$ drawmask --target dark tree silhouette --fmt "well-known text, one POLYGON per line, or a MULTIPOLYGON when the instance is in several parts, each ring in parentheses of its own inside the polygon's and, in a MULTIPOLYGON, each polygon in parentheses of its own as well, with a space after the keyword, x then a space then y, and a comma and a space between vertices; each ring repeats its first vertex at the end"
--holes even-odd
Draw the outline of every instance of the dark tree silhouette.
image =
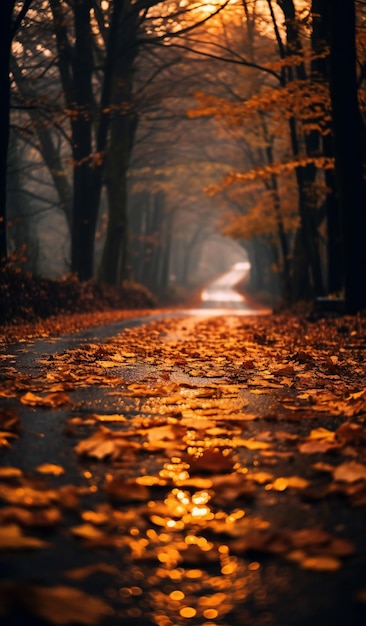
POLYGON ((4 260, 7 255, 6 207, 7 171, 7 159, 9 139, 10 95, 10 85, 9 70, 11 47, 13 39, 32 1, 33 0, 25 0, 18 13, 14 16, 15 0, 2 0, 0 3, 0 261, 4 260))
POLYGON ((343 254, 345 299, 347 312, 353 313, 366 308, 366 291, 363 286, 366 273, 366 234, 365 183, 363 171, 365 148, 365 129, 358 102, 356 63, 356 21, 355 2, 338 0, 323 0, 322 8, 329 30, 330 52, 330 81, 337 189, 343 235, 343 254))

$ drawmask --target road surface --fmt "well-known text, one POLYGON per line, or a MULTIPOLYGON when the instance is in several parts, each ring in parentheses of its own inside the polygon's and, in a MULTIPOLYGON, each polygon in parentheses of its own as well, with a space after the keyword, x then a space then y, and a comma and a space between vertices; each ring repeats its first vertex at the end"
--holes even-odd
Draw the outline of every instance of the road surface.
POLYGON ((366 524, 365 408, 362 404, 365 378, 364 339, 358 326, 318 326, 304 321, 245 315, 230 307, 224 316, 203 308, 200 315, 183 311, 96 328, 81 334, 4 346, 1 353, 0 408, 1 427, 0 508, 0 618, 2 626, 88 625, 123 626, 320 626, 364 626, 366 622, 366 524))

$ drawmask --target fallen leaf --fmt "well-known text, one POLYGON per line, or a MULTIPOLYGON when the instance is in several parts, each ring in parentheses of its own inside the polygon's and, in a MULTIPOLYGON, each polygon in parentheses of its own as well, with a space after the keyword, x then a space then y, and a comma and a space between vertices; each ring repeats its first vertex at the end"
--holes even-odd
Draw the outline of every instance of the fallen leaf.
POLYGON ((274 478, 273 474, 266 472, 254 472, 247 475, 249 479, 259 484, 265 484, 271 482, 274 478))
POLYGON ((10 445, 9 440, 13 439, 17 439, 17 435, 11 432, 8 432, 0 431, 0 447, 9 447, 10 445))
POLYGON ((261 417, 257 414, 251 413, 231 413, 227 415, 224 415, 220 414, 220 415, 216 417, 221 421, 229 422, 252 421, 259 419, 261 417))
POLYGON ((16 478, 21 477, 23 473, 21 469, 16 467, 3 467, 1 468, 0 469, 0 479, 12 478, 16 478))
POLYGON ((323 427, 319 427, 319 428, 311 430, 309 438, 313 440, 326 439, 329 441, 334 441, 335 437, 335 432, 331 431, 328 429, 323 427))
POLYGON ((65 473, 65 471, 63 467, 62 466, 50 463, 45 463, 41 465, 39 465, 36 469, 36 471, 42 474, 57 476, 59 476, 65 473))
POLYGON ((303 478, 296 476, 292 476, 288 477, 282 477, 278 478, 273 482, 271 486, 273 490, 278 491, 284 491, 289 488, 304 489, 309 485, 309 481, 303 478))
POLYGON ((237 438, 236 440, 235 438, 235 445, 237 446, 244 447, 250 450, 268 450, 271 446, 270 444, 265 442, 252 439, 241 439, 237 438))
POLYGON ((178 423, 173 424, 169 424, 162 426, 151 427, 146 430, 140 430, 139 433, 143 435, 147 438, 150 443, 154 443, 162 441, 173 441, 180 440, 186 435, 187 429, 186 427, 178 423))
POLYGON ((366 466, 356 461, 347 461, 336 467, 333 472, 333 477, 335 481, 350 483, 353 483, 359 481, 366 481, 366 466))
POLYGON ((254 377, 246 382, 250 385, 267 388, 272 389, 282 389, 283 385, 277 382, 262 378, 258 377, 254 377))
POLYGON ((354 423, 350 422, 345 422, 337 429, 335 434, 338 441, 340 441, 342 445, 364 445, 366 442, 366 429, 359 424, 354 423))
POLYGON ((72 527, 71 530, 72 534, 80 538, 85 539, 90 539, 92 540, 97 539, 97 540, 101 539, 105 539, 107 536, 105 532, 97 528, 92 524, 88 523, 84 523, 77 526, 72 527))
POLYGON ((105 427, 101 426, 92 436, 79 442, 75 449, 77 454, 92 457, 101 460, 107 457, 114 459, 131 455, 137 450, 141 450, 141 446, 139 443, 131 441, 127 441, 128 433, 124 433, 122 432, 116 433, 110 430, 105 427))
POLYGON ((121 363, 117 361, 110 360, 99 360, 95 363, 99 366, 103 368, 108 368, 121 366, 121 363))
POLYGON ((339 449, 341 446, 334 441, 326 439, 321 440, 309 440, 299 444, 298 449, 301 453, 306 454, 326 453, 333 450, 339 449))
POLYGON ((300 560, 300 564, 301 568, 310 570, 319 571, 336 571, 340 569, 342 564, 340 560, 335 557, 329 556, 306 556, 300 560))
POLYGON ((40 490, 27 486, 17 486, 17 487, 0 484, 0 499, 12 504, 33 507, 42 507, 47 506, 53 502, 58 500, 58 493, 56 489, 40 490))
POLYGON ((328 463, 320 462, 318 462, 312 465, 312 466, 316 471, 328 473, 332 473, 334 469, 334 466, 328 463))
POLYGON ((331 450, 339 449, 340 445, 336 440, 336 433, 327 429, 323 427, 319 427, 319 428, 311 430, 309 437, 303 442, 299 444, 298 448, 301 453, 310 454, 321 453, 325 453, 331 450))
POLYGON ((62 518, 60 510, 58 508, 54 507, 30 509, 14 506, 7 506, 0 508, 0 522, 15 522, 24 526, 45 527, 51 527, 56 525, 60 522, 62 518))
POLYGON ((71 401, 70 397, 66 394, 61 392, 55 393, 51 393, 44 397, 37 395, 32 392, 28 392, 20 397, 20 403, 31 406, 41 406, 49 408, 56 408, 61 406, 70 405, 71 401))
POLYGON ((127 422, 126 417, 120 414, 104 414, 106 415, 100 414, 96 414, 94 413, 90 415, 90 418, 92 418, 100 422, 106 423, 110 422, 114 423, 121 422, 127 422))
POLYGON ((306 528, 299 530, 293 531, 289 534, 291 541, 292 546, 298 548, 306 548, 304 547, 323 545, 329 542, 331 538, 330 534, 320 528, 306 528))
POLYGON ((107 523, 110 519, 110 513, 104 510, 102 511, 87 510, 82 512, 81 516, 84 521, 96 525, 102 525, 107 523))
POLYGON ((101 599, 74 588, 62 585, 51 587, 44 587, 31 584, 28 588, 29 592, 25 600, 28 607, 34 614, 49 622, 51 624, 57 626, 80 624, 87 626, 96 626, 102 619, 113 614, 112 609, 101 599))
POLYGON ((14 524, 2 525, 0 528, 0 550, 34 549, 50 547, 49 543, 35 537, 24 535, 20 525, 14 524))

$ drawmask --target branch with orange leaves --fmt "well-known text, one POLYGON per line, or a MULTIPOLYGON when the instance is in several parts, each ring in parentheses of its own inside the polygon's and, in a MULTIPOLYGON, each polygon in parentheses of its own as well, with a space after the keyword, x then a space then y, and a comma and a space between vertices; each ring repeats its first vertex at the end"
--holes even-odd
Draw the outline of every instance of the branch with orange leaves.
POLYGON ((232 172, 225 176, 221 183, 205 188, 205 192, 211 197, 222 191, 232 185, 260 179, 265 179, 275 174, 287 174, 299 168, 305 168, 311 165, 316 167, 317 169, 326 170, 334 169, 334 159, 327 157, 302 157, 286 162, 273 164, 254 168, 246 172, 232 172))

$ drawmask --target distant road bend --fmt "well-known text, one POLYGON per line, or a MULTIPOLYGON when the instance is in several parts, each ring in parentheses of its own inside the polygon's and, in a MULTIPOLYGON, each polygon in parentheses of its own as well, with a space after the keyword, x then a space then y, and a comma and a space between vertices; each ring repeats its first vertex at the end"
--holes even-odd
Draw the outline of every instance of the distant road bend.
POLYGON ((234 288, 249 275, 251 264, 247 261, 237 263, 225 273, 210 283, 201 293, 201 308, 208 309, 214 309, 217 314, 221 310, 235 309, 235 313, 242 314, 254 314, 260 312, 251 307, 246 301, 245 297, 234 288))

